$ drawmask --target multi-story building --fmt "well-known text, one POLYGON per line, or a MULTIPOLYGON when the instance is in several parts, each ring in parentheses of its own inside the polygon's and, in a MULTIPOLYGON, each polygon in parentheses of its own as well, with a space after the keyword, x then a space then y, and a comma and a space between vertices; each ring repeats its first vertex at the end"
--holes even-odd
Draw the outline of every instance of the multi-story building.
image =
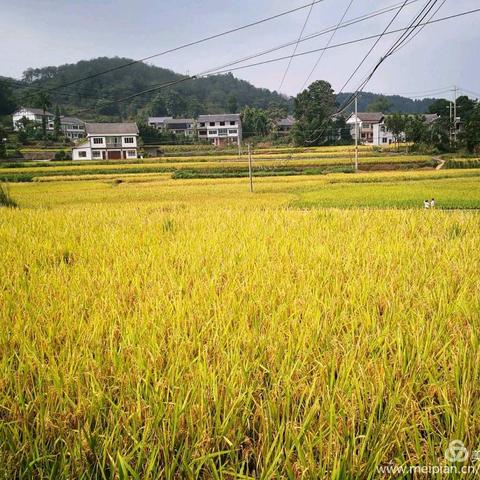
MULTIPOLYGON (((392 132, 387 129, 386 120, 389 115, 385 115, 381 122, 373 125, 373 137, 372 144, 376 146, 383 146, 392 144, 396 142, 397 140, 401 142, 404 141, 409 141, 406 137, 405 133, 402 132, 396 139, 392 132)), ((427 127, 431 127, 440 117, 436 114, 424 114, 420 116, 427 127)))
POLYGON ((188 137, 194 136, 195 130, 195 120, 192 118, 184 118, 162 117, 150 117, 148 121, 149 125, 154 127, 165 132, 173 133, 176 135, 182 135, 188 137))
POLYGON ((85 125, 87 140, 83 143, 72 149, 72 160, 89 160, 101 159, 106 160, 129 159, 137 158, 138 136, 138 128, 136 123, 86 123, 85 125))
POLYGON ((44 112, 43 109, 26 107, 21 107, 12 114, 13 126, 14 130, 18 131, 22 129, 21 119, 25 118, 30 121, 41 124, 43 116, 45 114, 47 125, 54 120, 54 114, 50 112, 46 111, 44 112))
POLYGON ((202 140, 207 140, 217 146, 229 144, 240 144, 242 139, 242 127, 240 114, 219 114, 217 115, 200 115, 197 120, 197 126, 198 138, 202 140))
POLYGON ((358 124, 359 142, 366 144, 374 144, 374 126, 383 122, 384 118, 384 114, 380 112, 359 112, 356 116, 354 112, 347 121, 346 124, 350 126, 352 138, 355 139, 357 130, 356 126, 358 124))
MULTIPOLYGON (((22 107, 12 115, 13 125, 15 132, 23 129, 22 120, 24 118, 41 126, 44 113, 42 109, 22 107)), ((71 139, 83 138, 85 135, 85 122, 77 118, 62 116, 60 118, 60 125, 63 135, 71 139)), ((55 115, 45 110, 45 115, 47 128, 47 132, 54 132, 54 121, 55 115)))
MULTIPOLYGON (((85 137, 85 122, 77 118, 71 117, 61 116, 60 118, 61 130, 64 136, 68 138, 73 140, 85 137)), ((54 131, 54 122, 48 122, 48 130, 54 131)))

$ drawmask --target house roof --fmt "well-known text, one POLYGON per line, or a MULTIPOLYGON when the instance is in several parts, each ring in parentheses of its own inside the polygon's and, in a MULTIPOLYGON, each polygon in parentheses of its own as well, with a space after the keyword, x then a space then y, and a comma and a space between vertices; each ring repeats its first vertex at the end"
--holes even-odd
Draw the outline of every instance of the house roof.
MULTIPOLYGON (((39 108, 23 107, 19 108, 14 114, 18 114, 21 112, 19 111, 25 110, 32 113, 36 115, 43 115, 43 109, 39 108)), ((48 115, 53 116, 53 113, 49 112, 50 111, 45 111, 45 114, 48 115)))
POLYGON ((174 117, 149 117, 148 120, 149 123, 163 123, 167 120, 169 120, 173 118, 174 117))
POLYGON ((430 124, 434 122, 440 118, 436 113, 432 114, 425 114, 421 115, 425 118, 425 123, 430 124))
POLYGON ((82 126, 85 122, 84 121, 74 117, 61 116, 61 122, 72 123, 78 124, 82 124, 82 126))
POLYGON ((360 121, 364 122, 379 123, 384 118, 384 114, 381 112, 358 112, 357 116, 360 121))
POLYGON ((199 122, 220 121, 239 121, 240 119, 240 114, 213 114, 211 115, 200 115, 198 116, 198 120, 199 122))
POLYGON ((119 135, 123 134, 136 135, 139 133, 138 128, 136 123, 86 123, 85 125, 86 133, 92 135, 119 135))
POLYGON ((295 122, 295 118, 291 115, 288 116, 278 121, 277 124, 279 126, 293 126, 295 122))
POLYGON ((189 123, 193 124, 194 123, 194 119, 190 118, 168 118, 166 119, 165 119, 164 123, 168 125, 169 124, 182 124, 189 123))

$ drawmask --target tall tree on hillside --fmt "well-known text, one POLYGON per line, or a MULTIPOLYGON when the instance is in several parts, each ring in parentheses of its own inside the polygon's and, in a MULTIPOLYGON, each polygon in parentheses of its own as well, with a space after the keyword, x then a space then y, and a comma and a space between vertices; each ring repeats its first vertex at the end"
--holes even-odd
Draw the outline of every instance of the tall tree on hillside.
POLYGON ((369 112, 379 112, 388 113, 390 110, 392 105, 390 101, 384 96, 380 96, 377 98, 368 105, 367 110, 369 112))
POLYGON ((13 93, 12 89, 7 81, 0 80, 0 115, 9 115, 14 112, 17 107, 17 103, 13 93))
POLYGON ((51 102, 50 98, 48 94, 44 92, 39 92, 35 100, 36 105, 43 110, 42 119, 42 131, 43 139, 46 140, 47 138, 47 119, 46 112, 51 106, 51 102))
POLYGON ((325 81, 320 80, 313 83, 305 90, 298 95, 294 100, 294 108, 296 123, 293 129, 293 137, 296 144, 303 145, 320 145, 326 141, 328 137, 327 132, 331 124, 331 117, 335 110, 335 97, 334 92, 330 84, 325 81))
POLYGON ((238 112, 238 104, 237 97, 233 94, 231 94, 228 99, 228 103, 227 108, 228 108, 228 112, 233 114, 238 112))
POLYGON ((59 139, 61 132, 61 122, 60 111, 58 105, 55 108, 54 127, 54 134, 55 138, 59 139))

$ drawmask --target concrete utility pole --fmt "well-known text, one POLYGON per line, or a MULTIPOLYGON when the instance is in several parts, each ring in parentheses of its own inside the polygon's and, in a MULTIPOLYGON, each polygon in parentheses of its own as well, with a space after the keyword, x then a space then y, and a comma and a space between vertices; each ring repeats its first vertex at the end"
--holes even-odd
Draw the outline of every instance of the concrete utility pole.
POLYGON ((359 134, 358 123, 358 98, 356 94, 355 99, 355 170, 357 173, 358 169, 358 138, 359 134))
POLYGON ((457 86, 454 86, 453 90, 454 94, 454 105, 453 124, 453 129, 454 141, 456 144, 457 138, 457 94, 458 90, 457 86))
POLYGON ((249 164, 249 170, 250 188, 250 192, 253 192, 253 186, 252 167, 252 158, 251 149, 251 145, 249 142, 248 146, 249 164))

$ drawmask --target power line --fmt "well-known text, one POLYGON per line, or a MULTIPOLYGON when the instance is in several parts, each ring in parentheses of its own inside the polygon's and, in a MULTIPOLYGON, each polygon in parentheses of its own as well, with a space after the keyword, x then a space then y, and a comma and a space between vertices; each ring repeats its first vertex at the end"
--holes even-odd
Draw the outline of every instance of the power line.
MULTIPOLYGON (((194 79, 227 73, 234 71, 284 60, 289 58, 289 56, 284 56, 240 66, 225 70, 203 72, 195 75, 187 76, 177 80, 154 85, 147 89, 135 93, 123 98, 111 100, 107 105, 122 102, 135 97, 163 89, 179 83, 194 79)), ((365 37, 333 45, 304 52, 296 53, 294 57, 302 56, 318 52, 327 49, 332 49, 354 44, 383 36, 406 31, 411 29, 411 25, 407 27, 397 29, 389 32, 365 37)), ((424 23, 425 25, 437 23, 451 19, 479 12, 480 8, 471 10, 429 21, 424 23)), ((93 108, 82 110, 87 112, 93 108)))
POLYGON ((313 1, 309 10, 306 18, 302 28, 299 35, 298 39, 296 43, 291 57, 290 58, 284 73, 278 89, 279 93, 283 85, 293 59, 293 54, 294 56, 296 52, 299 44, 312 12, 314 4, 314 2, 313 1))
POLYGON ((390 27, 399 15, 403 9, 406 5, 407 1, 405 1, 399 10, 395 14, 389 22, 381 35, 377 39, 364 57, 344 84, 339 93, 340 93, 345 89, 348 84, 364 63, 383 37, 387 32, 390 27))
MULTIPOLYGON (((300 39, 300 42, 305 42, 332 32, 339 29, 343 29, 348 27, 365 21, 390 12, 402 6, 402 2, 394 5, 377 10, 370 13, 353 19, 349 21, 336 26, 331 27, 309 35, 300 39)), ((266 50, 261 51, 251 55, 247 56, 208 70, 209 73, 234 65, 277 51, 295 44, 299 41, 295 40, 266 50)), ((102 97, 94 97, 85 95, 81 92, 85 90, 76 90, 76 91, 68 94, 75 95, 79 93, 86 98, 91 98, 99 100, 104 98, 102 97)), ((12 79, 7 79, 12 82, 16 82, 21 88, 36 88, 31 85, 26 85, 22 82, 16 81, 12 79)), ((406 4, 409 5, 417 2, 420 0, 411 0, 406 4)), ((45 91, 42 89, 37 87, 37 91, 45 91)), ((60 94, 60 92, 56 92, 56 94, 60 94)), ((54 86, 51 88, 58 88, 54 86)))
MULTIPOLYGON (((327 48, 330 44, 343 21, 347 14, 354 0, 350 0, 350 1, 339 22, 336 27, 333 31, 326 45, 327 48)), ((307 77, 301 88, 302 92, 305 88, 311 77, 315 71, 318 65, 322 59, 324 55, 326 50, 323 50, 314 65, 307 77)))
MULTIPOLYGON (((421 33, 425 27, 425 25, 423 25, 406 43, 399 48, 403 48, 421 33)), ((431 16, 428 20, 432 20, 444 5, 445 4, 447 0, 443 0, 443 1, 431 16)))
POLYGON ((314 1, 286 11, 243 25, 239 27, 233 28, 223 32, 205 37, 198 40, 183 44, 179 46, 168 49, 155 54, 151 55, 135 60, 83 77, 46 90, 48 92, 49 92, 85 81, 109 73, 125 68, 132 65, 146 61, 193 46, 228 35, 277 19, 290 14, 310 7, 315 4, 325 1, 326 0, 314 0, 314 1))
MULTIPOLYGON (((386 53, 384 56, 382 56, 373 69, 361 83, 360 85, 345 103, 344 107, 340 109, 339 113, 343 112, 353 101, 356 97, 365 87, 383 62, 390 56, 412 35, 416 28, 423 24, 421 23, 431 10, 438 0, 429 0, 420 12, 410 24, 407 28, 403 29, 403 32, 386 53), (414 24, 418 19, 418 24, 414 24)), ((429 22, 425 22, 426 24, 435 22, 432 20, 429 22)))
MULTIPOLYGON (((335 114, 338 115, 345 111, 346 108, 351 105, 352 101, 357 102, 358 95, 368 83, 383 62, 396 51, 396 49, 400 48, 405 41, 408 41, 409 38, 420 25, 437 2, 438 0, 429 0, 423 9, 403 32, 386 53, 385 55, 381 57, 371 72, 356 90, 344 104, 335 114), (418 24, 414 24, 418 19, 418 24)), ((322 134, 321 134, 308 143, 315 143, 322 134)), ((385 29, 384 34, 387 33, 385 29)), ((433 23, 433 20, 429 21, 433 23)))
MULTIPOLYGON (((328 47, 323 47, 294 54, 294 58, 319 52, 323 50, 328 50, 350 45, 401 32, 411 29, 411 26, 392 30, 390 32, 372 35, 332 45, 328 47)), ((289 58, 289 56, 283 56, 263 61, 240 66, 238 67, 222 70, 213 71, 213 70, 197 75, 197 77, 204 76, 209 76, 215 74, 222 74, 253 67, 278 62, 289 58)), ((420 24, 421 25, 426 25, 433 24, 471 14, 479 12, 480 8, 455 14, 420 24)))

